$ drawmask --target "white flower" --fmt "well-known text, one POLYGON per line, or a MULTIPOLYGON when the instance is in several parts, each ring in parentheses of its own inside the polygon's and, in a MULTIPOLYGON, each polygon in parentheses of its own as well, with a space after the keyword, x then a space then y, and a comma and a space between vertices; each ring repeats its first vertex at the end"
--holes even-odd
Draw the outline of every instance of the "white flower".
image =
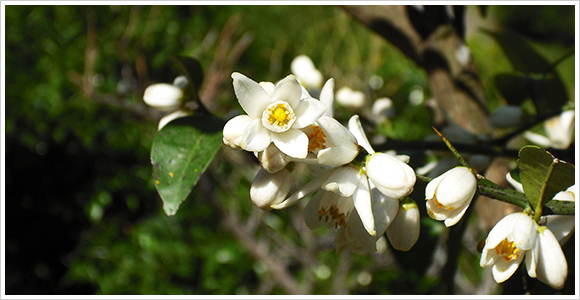
POLYGON ((176 110, 180 108, 183 104, 183 89, 175 85, 164 83, 157 83, 159 84, 154 84, 147 87, 144 92, 143 99, 146 104, 160 111, 165 112, 171 112, 176 110))
POLYGON ((377 122, 378 123, 380 123, 394 116, 394 108, 393 103, 391 99, 386 97, 384 98, 380 98, 375 100, 371 109, 372 114, 377 122))
POLYGON ((263 210, 270 210, 271 205, 282 202, 287 195, 291 187, 293 180, 292 172, 295 168, 284 168, 275 173, 268 172, 261 168, 253 181, 250 190, 250 196, 253 203, 263 210))
POLYGON ((559 115, 548 120, 543 124, 547 135, 547 137, 530 131, 525 132, 524 136, 533 143, 545 148, 550 147, 557 149, 567 149, 574 140, 574 132, 575 110, 568 110, 563 112, 559 115))
POLYGON ((318 164, 324 165, 332 167, 339 166, 349 163, 358 155, 359 149, 355 138, 348 129, 333 118, 333 109, 334 98, 333 93, 334 83, 333 79, 329 79, 324 86, 321 92, 320 100, 326 107, 326 112, 314 124, 303 129, 304 132, 308 135, 309 141, 308 151, 315 156, 318 164))
POLYGON ((524 113, 520 106, 516 106, 508 105, 504 105, 494 111, 490 116, 490 122, 493 127, 500 128, 504 128, 520 126, 522 124, 524 113))
POLYGON ((192 111, 186 108, 182 108, 167 115, 161 118, 158 125, 158 130, 160 130, 167 124, 173 120, 179 118, 191 115, 194 113, 192 111))
POLYGON ((419 238, 420 230, 420 222, 421 220, 419 210, 417 204, 411 199, 407 197, 405 200, 400 202, 400 206, 395 218, 387 229, 387 236, 394 249, 401 251, 409 251, 419 238))
POLYGON ((555 289, 559 289, 563 288, 568 272, 568 268, 566 259, 558 241, 554 234, 546 226, 538 226, 538 235, 539 249, 537 267, 536 271, 537 279, 555 289))
POLYGON ((514 213, 506 216, 496 224, 487 237, 480 261, 480 266, 485 267, 492 266, 492 273, 495 280, 499 283, 503 282, 509 278, 515 272, 519 265, 525 258, 528 275, 534 279, 536 276, 536 271, 539 255, 538 251, 540 246, 537 227, 534 221, 526 213, 514 213))
POLYGON ((426 204, 428 215, 433 219, 441 221, 445 220, 444 224, 448 227, 455 225, 463 216, 470 204, 477 190, 477 180, 470 170, 464 167, 456 167, 439 176, 428 183, 425 190, 426 204))
POLYGON ((348 108, 353 109, 359 109, 363 107, 365 103, 365 94, 360 91, 355 91, 348 87, 343 87, 337 91, 336 97, 336 101, 348 108))
POLYGON ((270 144, 264 151, 258 152, 254 152, 259 161, 262 168, 266 171, 271 173, 275 173, 283 169, 293 159, 280 151, 274 144, 270 144))
POLYGON ((291 71, 296 77, 303 86, 308 89, 318 89, 322 86, 323 77, 320 71, 316 69, 312 61, 308 56, 304 55, 299 55, 292 61, 291 66, 291 71))
POLYGON ((243 150, 259 152, 265 150, 272 142, 284 153, 295 158, 306 158, 308 151, 308 137, 300 129, 312 124, 323 114, 326 108, 320 101, 310 97, 303 97, 302 87, 293 75, 289 75, 275 85, 271 83, 264 83, 260 84, 235 71, 232 75, 235 93, 241 106, 252 120, 245 130, 240 145, 243 150))
MULTIPOLYGON (((319 175, 282 202, 271 207, 279 209, 292 205, 301 199, 321 189, 339 196, 329 195, 320 195, 321 199, 313 198, 313 207, 321 208, 314 210, 309 209, 309 215, 315 215, 314 211, 321 217, 328 214, 339 225, 345 224, 354 206, 366 231, 372 236, 376 236, 378 231, 383 231, 387 227, 377 226, 377 219, 384 215, 385 206, 374 207, 372 203, 378 203, 372 198, 379 197, 395 198, 388 195, 405 196, 410 193, 415 182, 414 172, 408 166, 402 167, 403 162, 394 156, 384 158, 382 153, 375 153, 368 143, 358 120, 358 116, 354 116, 349 124, 353 122, 353 135, 361 138, 357 139, 359 145, 367 144, 368 149, 378 158, 365 164, 372 167, 371 173, 364 167, 349 164, 331 169, 319 175), (347 199, 341 198, 349 198, 352 202, 352 207, 346 203, 347 199), (390 194, 380 193, 381 189, 386 191, 390 194), (321 201, 318 206, 316 201, 321 201), (377 192, 371 192, 376 188, 377 192), (339 213, 329 213, 334 211, 339 213), (410 169, 411 173, 406 169, 410 169)), ((409 158, 402 155, 403 160, 409 158)))

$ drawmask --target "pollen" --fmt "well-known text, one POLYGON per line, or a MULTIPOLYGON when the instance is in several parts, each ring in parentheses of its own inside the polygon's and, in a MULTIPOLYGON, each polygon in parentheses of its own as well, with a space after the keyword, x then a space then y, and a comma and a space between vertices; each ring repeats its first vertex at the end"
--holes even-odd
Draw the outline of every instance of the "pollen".
POLYGON ((282 101, 278 101, 271 104, 264 110, 262 121, 263 125, 267 128, 273 131, 278 132, 283 132, 289 129, 292 125, 296 119, 295 113, 292 108, 287 102, 282 101))
POLYGON ((328 208, 323 208, 321 207, 317 212, 319 216, 319 221, 320 221, 324 218, 325 222, 329 223, 329 218, 330 220, 330 224, 332 224, 336 230, 339 226, 346 228, 347 220, 347 214, 344 213, 339 211, 339 208, 335 206, 332 206, 328 208))
POLYGON ((511 261, 518 258, 520 254, 519 255, 519 250, 516 246, 514 241, 510 242, 509 243, 506 237, 505 239, 500 242, 495 248, 495 251, 497 255, 499 255, 507 262, 511 261))
POLYGON ((324 149, 325 147, 324 145, 326 136, 322 130, 319 126, 313 126, 314 131, 308 135, 309 142, 308 151, 311 152, 318 150, 324 149))

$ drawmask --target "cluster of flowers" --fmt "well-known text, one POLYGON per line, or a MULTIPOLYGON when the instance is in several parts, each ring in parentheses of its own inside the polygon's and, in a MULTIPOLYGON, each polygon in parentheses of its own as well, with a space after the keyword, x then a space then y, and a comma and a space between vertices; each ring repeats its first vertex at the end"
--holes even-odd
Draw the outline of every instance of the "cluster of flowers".
MULTIPOLYGON (((409 156, 377 152, 371 147, 357 115, 350 118, 347 128, 333 118, 334 94, 334 80, 329 78, 320 92, 320 100, 313 98, 293 74, 276 83, 266 82, 258 83, 240 73, 232 73, 234 91, 242 108, 248 114, 235 116, 224 125, 222 142, 234 149, 254 152, 262 167, 251 185, 250 196, 254 204, 265 210, 285 208, 314 193, 304 209, 304 221, 311 230, 325 225, 335 228, 338 251, 346 250, 375 252, 377 240, 385 234, 395 249, 408 252, 419 237, 420 217, 417 205, 408 195, 413 191, 416 179, 415 171, 408 165, 409 156), (299 163, 306 164, 315 178, 290 194, 296 168, 299 163)), ((541 219, 557 231, 557 238, 548 227, 539 225, 526 213, 516 213, 507 216, 497 224, 486 239, 480 263, 482 267, 492 266, 492 273, 498 283, 510 278, 525 257, 529 275, 555 288, 562 288, 567 274, 567 264, 559 243, 574 230, 573 222, 541 219)), ((477 179, 472 170, 464 167, 455 167, 429 182, 425 191, 426 209, 431 218, 442 221, 449 227, 459 222, 473 199, 477 189, 477 179)), ((565 193, 571 194, 574 201, 574 187, 565 193)), ((555 199, 566 198, 559 194, 555 199)))

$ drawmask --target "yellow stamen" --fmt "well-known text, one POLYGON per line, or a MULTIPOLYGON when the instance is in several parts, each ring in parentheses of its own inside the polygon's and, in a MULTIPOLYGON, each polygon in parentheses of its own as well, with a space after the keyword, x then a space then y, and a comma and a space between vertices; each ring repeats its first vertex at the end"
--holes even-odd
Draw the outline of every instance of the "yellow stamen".
POLYGON ((308 151, 311 152, 315 150, 320 150, 325 148, 324 144, 326 136, 319 126, 313 126, 314 131, 308 135, 309 143, 308 151))
POLYGON ((519 249, 515 246, 515 242, 514 241, 510 242, 509 243, 506 237, 505 239, 500 242, 495 248, 495 250, 496 254, 501 256, 506 262, 516 259, 519 257, 519 249))
POLYGON ((277 103, 276 105, 270 108, 269 109, 270 112, 268 120, 272 125, 277 125, 281 127, 287 126, 286 125, 290 120, 291 116, 291 112, 287 109, 285 104, 283 103, 277 103))

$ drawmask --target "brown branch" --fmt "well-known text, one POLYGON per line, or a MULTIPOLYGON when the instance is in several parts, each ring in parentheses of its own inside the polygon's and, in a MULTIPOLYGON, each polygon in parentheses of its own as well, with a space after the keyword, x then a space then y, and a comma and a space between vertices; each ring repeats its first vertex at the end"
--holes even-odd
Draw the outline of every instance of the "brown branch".
POLYGON ((399 5, 379 6, 372 6, 343 6, 343 8, 361 23, 374 31, 398 48, 418 65, 426 70, 429 76, 431 91, 439 107, 451 121, 475 134, 491 135, 492 131, 487 114, 483 89, 474 63, 471 54, 462 38, 457 33, 451 22, 445 22, 441 20, 444 16, 439 6, 429 6, 422 14, 415 12, 408 7, 399 5), (410 12, 415 14, 411 19, 410 12))

